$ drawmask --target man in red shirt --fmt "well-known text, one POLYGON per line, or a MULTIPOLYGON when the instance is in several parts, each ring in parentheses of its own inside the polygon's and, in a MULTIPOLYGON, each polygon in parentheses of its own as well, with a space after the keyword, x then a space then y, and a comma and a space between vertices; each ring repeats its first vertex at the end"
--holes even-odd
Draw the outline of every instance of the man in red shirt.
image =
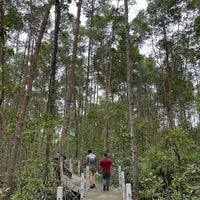
POLYGON ((100 165, 102 173, 103 188, 104 192, 105 190, 109 190, 109 184, 111 173, 112 162, 110 158, 108 158, 108 155, 105 151, 104 156, 100 161, 100 165))

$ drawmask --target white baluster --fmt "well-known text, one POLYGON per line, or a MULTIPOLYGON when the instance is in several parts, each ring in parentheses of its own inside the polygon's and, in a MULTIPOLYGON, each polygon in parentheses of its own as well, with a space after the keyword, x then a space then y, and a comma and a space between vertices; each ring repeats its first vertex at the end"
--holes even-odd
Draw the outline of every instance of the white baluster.
POLYGON ((80 168, 80 161, 78 161, 78 175, 81 175, 80 168))
POLYGON ((123 200, 126 200, 126 192, 125 179, 124 173, 125 172, 121 171, 121 179, 122 183, 121 181, 122 185, 122 190, 123 196, 123 200))
POLYGON ((126 200, 132 200, 132 195, 131 188, 131 184, 130 183, 126 183, 126 200))
POLYGON ((119 184, 119 188, 120 190, 122 186, 121 179, 121 166, 118 166, 118 174, 119 184))
POLYGON ((62 186, 58 186, 57 189, 57 200, 63 200, 63 187, 62 186))
POLYGON ((82 200, 84 197, 84 180, 85 182, 84 177, 84 173, 81 173, 81 185, 80 198, 82 200))

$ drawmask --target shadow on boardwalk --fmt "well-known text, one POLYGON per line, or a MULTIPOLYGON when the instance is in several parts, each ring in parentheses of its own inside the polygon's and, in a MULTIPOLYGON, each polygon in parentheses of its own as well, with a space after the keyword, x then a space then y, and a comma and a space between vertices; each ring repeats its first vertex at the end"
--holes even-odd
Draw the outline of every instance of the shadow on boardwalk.
POLYGON ((103 187, 101 183, 96 183, 96 188, 94 189, 86 189, 85 192, 85 200, 108 200, 106 199, 111 200, 121 200, 123 199, 121 190, 117 188, 115 188, 111 186, 110 187, 109 191, 103 191, 103 187))

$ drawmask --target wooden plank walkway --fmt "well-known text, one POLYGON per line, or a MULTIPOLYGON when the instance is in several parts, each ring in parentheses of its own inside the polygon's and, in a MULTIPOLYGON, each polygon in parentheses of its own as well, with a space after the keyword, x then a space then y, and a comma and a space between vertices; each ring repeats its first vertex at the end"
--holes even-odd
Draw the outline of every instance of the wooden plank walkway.
POLYGON ((122 191, 120 189, 112 187, 113 186, 110 186, 109 191, 103 191, 103 187, 101 183, 96 183, 96 188, 92 189, 86 189, 85 194, 85 200, 121 200, 123 199, 122 195, 122 191))
POLYGON ((72 179, 68 180, 67 186, 68 186, 73 192, 80 193, 81 187, 80 188, 81 184, 81 179, 78 175, 72 174, 72 179))
MULTIPOLYGON (((97 186, 93 189, 85 188, 84 191, 84 200, 108 200, 106 199, 113 200, 123 200, 122 191, 122 190, 112 186, 112 185, 110 186, 109 191, 103 191, 103 188, 102 183, 97 182, 96 185, 97 186)), ((68 184, 71 184, 75 186, 80 189, 81 180, 80 176, 73 174, 71 179, 68 184)))

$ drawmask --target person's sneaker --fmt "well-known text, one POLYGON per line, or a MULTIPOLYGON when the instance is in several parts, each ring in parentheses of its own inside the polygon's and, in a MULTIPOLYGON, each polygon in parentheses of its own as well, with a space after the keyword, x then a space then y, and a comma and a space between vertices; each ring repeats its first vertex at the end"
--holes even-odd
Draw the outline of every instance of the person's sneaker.
POLYGON ((106 186, 104 184, 103 189, 104 192, 106 190, 106 186))
POLYGON ((90 189, 93 189, 94 187, 95 186, 90 186, 90 189))
POLYGON ((94 189, 96 187, 94 183, 93 186, 94 189))

